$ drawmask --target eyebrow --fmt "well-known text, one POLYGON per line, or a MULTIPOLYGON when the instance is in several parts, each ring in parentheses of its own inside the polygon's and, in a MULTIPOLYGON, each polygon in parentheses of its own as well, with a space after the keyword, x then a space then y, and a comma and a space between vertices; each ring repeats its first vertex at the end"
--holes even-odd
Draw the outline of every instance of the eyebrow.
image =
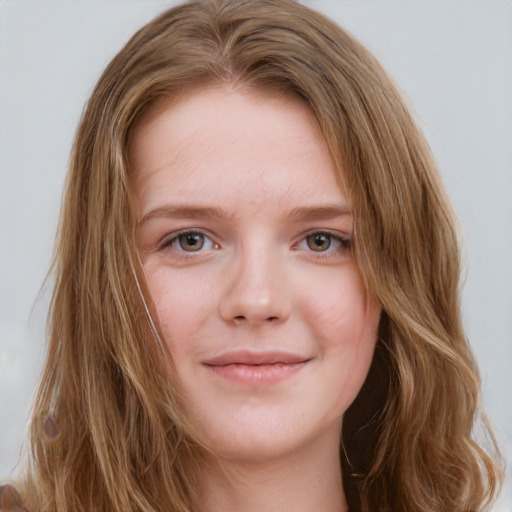
POLYGON ((341 217, 352 216, 352 210, 347 206, 333 204, 331 205, 326 205, 306 207, 299 207, 290 211, 289 216, 292 219, 296 221, 301 221, 305 220, 316 221, 331 219, 341 217))
MULTIPOLYGON (((222 208, 214 207, 167 205, 150 211, 143 216, 139 222, 139 226, 145 224, 155 219, 162 218, 180 218, 203 219, 207 218, 216 219, 232 219, 234 216, 222 208)), ((294 221, 318 221, 341 217, 352 216, 352 210, 346 206, 334 205, 329 205, 298 207, 291 210, 287 216, 294 221)))
POLYGON ((185 218, 202 219, 206 218, 223 219, 230 218, 231 216, 227 211, 221 208, 213 207, 191 206, 179 206, 167 205, 150 211, 144 215, 139 222, 139 226, 158 218, 185 218))

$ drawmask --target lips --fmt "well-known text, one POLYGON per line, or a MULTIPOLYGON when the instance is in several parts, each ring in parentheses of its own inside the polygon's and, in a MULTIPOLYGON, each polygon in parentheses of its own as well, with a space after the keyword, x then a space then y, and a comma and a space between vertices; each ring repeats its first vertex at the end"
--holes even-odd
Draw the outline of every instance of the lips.
POLYGON ((295 364, 307 361, 309 359, 297 354, 281 351, 264 351, 260 352, 245 350, 237 350, 222 353, 207 360, 204 364, 211 366, 223 366, 233 364, 247 365, 251 366, 270 365, 279 363, 286 364, 295 364))
POLYGON ((217 375, 223 378, 245 384, 259 385, 264 384, 274 384, 283 380, 291 376, 301 370, 311 360, 298 354, 280 351, 265 351, 259 352, 244 350, 237 350, 219 354, 205 361, 203 365, 217 375))

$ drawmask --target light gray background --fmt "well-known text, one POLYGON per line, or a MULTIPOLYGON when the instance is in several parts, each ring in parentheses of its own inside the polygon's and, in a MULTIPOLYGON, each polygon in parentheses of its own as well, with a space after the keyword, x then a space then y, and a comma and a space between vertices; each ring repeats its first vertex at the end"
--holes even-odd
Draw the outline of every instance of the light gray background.
MULTIPOLYGON (((463 310, 467 333, 481 365, 485 405, 509 456, 512 437, 512 42, 512 2, 508 0, 310 0, 308 4, 329 15, 354 34, 374 52, 409 99, 430 142, 464 230, 467 249, 467 276, 463 294, 463 310)), ((46 288, 39 292, 49 265, 63 182, 74 131, 85 102, 100 72, 133 32, 159 12, 178 2, 151 0, 0 0, 0 477, 7 477, 16 460, 25 431, 28 412, 41 366, 44 343, 44 322, 50 291, 46 288)), ((507 487, 499 512, 512 511, 512 491, 507 487)))

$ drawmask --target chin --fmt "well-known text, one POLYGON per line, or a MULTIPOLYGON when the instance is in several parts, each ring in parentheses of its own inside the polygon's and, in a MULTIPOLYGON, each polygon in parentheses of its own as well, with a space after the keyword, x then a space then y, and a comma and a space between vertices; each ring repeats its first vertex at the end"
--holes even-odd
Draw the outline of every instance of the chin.
POLYGON ((263 417, 248 418, 247 416, 235 419, 228 424, 222 423, 218 424, 213 427, 211 422, 205 422, 209 427, 200 433, 204 443, 210 450, 212 455, 216 458, 243 463, 255 463, 276 462, 299 454, 317 444, 322 444, 326 441, 337 445, 341 436, 341 418, 335 418, 327 424, 321 425, 313 425, 300 416, 293 418, 274 415, 267 412, 263 417))

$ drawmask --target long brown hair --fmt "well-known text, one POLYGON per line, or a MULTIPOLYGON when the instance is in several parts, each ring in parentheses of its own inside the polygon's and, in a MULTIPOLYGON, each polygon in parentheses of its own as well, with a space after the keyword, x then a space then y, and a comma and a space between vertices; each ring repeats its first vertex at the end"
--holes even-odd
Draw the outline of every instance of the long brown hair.
POLYGON ((225 83, 301 96, 314 112, 353 202, 355 225, 355 253, 364 282, 383 307, 376 357, 366 384, 345 417, 341 455, 345 489, 353 511, 462 512, 486 510, 499 488, 500 470, 496 460, 497 449, 480 411, 478 371, 461 326, 459 299, 460 256, 453 216, 427 145, 393 83, 370 54, 347 33, 321 15, 291 0, 213 0, 193 2, 167 11, 136 33, 104 71, 84 112, 73 147, 53 267, 55 286, 50 316, 48 356, 31 423, 31 460, 23 492, 30 509, 40 512, 120 511, 192 511, 195 467, 201 463, 201 446, 182 409, 171 370, 144 302, 144 280, 138 256, 135 232, 137 221, 131 200, 128 149, 131 129, 148 107, 163 98, 174 98, 201 85, 225 83), (489 434, 489 454, 471 436, 477 423, 489 434))

